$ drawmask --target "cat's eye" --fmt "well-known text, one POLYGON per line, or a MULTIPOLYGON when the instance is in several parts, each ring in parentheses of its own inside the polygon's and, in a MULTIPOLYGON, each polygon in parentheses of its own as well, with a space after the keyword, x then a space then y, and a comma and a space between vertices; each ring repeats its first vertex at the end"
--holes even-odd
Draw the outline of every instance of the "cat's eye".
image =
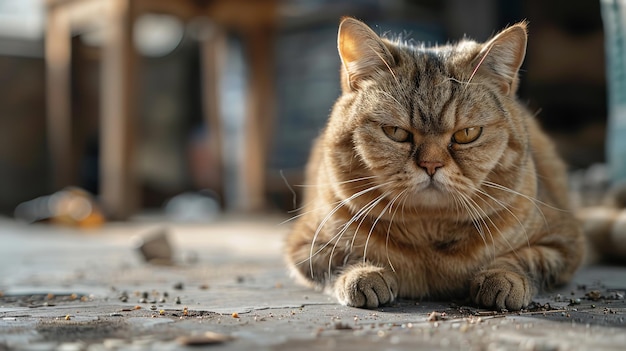
POLYGON ((392 140, 396 142, 406 142, 410 140, 411 134, 411 133, 406 130, 403 129, 396 126, 383 126, 382 129, 383 131, 386 135, 388 137, 392 140))
POLYGON ((458 131, 453 134, 452 139, 453 142, 459 144, 467 144, 475 141, 481 136, 483 129, 482 127, 473 127, 469 128, 466 128, 458 131))

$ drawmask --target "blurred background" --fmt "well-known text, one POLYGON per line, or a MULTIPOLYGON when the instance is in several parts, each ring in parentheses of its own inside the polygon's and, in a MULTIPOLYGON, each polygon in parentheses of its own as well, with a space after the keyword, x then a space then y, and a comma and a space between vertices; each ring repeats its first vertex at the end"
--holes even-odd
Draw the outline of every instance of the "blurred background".
POLYGON ((292 190, 298 192, 311 142, 324 125, 332 105, 340 93, 336 33, 341 16, 352 15, 370 24, 378 33, 390 33, 428 44, 458 40, 465 35, 482 41, 507 25, 527 18, 530 23, 530 38, 519 94, 557 142, 559 149, 573 171, 604 162, 607 127, 607 91, 604 31, 599 0, 261 0, 0 0, 0 213, 12 217, 18 204, 74 186, 78 187, 112 219, 123 219, 147 211, 165 211, 181 218, 196 211, 199 217, 222 211, 243 212, 289 211, 295 208, 292 190))

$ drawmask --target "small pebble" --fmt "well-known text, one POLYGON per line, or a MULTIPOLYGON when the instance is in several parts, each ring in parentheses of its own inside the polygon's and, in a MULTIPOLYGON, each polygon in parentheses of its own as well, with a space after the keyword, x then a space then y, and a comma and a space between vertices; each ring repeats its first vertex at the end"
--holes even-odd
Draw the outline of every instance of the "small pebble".
POLYGON ((185 346, 197 346, 217 344, 223 343, 232 340, 232 337, 227 335, 210 332, 206 332, 205 334, 199 335, 182 336, 177 339, 178 343, 185 346))
POLYGON ((62 343, 54 350, 59 351, 81 351, 85 349, 86 345, 82 343, 78 342, 70 342, 66 343, 62 343))
POLYGON ((342 323, 341 321, 335 321, 333 327, 337 330, 351 330, 354 328, 346 323, 342 323))
POLYGON ((181 300, 180 297, 177 296, 175 299, 175 303, 177 304, 181 304, 181 300))
POLYGON ((602 296, 601 292, 598 290, 593 290, 588 292, 584 295, 588 298, 587 299, 594 301, 598 301, 602 296))
POLYGON ((105 339, 102 343, 106 350, 119 349, 127 345, 127 341, 123 339, 105 339))
POLYGON ((433 311, 428 315, 428 319, 427 320, 431 322, 436 321, 442 320, 444 318, 445 314, 439 312, 433 311))

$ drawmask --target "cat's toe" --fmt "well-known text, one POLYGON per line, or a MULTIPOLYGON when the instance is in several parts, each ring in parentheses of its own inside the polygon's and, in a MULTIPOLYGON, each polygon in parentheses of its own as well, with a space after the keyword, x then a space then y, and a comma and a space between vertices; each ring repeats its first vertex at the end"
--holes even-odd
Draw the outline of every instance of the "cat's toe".
POLYGON ((393 275, 382 268, 369 266, 357 267, 346 272, 338 278, 335 287, 335 293, 337 298, 341 304, 353 307, 370 308, 375 308, 379 306, 393 302, 397 295, 397 282, 393 275))
POLYGON ((484 307, 497 309, 518 310, 526 306, 531 302, 532 296, 532 286, 528 278, 520 274, 504 270, 490 270, 479 273, 470 284, 470 294, 474 302, 484 307))

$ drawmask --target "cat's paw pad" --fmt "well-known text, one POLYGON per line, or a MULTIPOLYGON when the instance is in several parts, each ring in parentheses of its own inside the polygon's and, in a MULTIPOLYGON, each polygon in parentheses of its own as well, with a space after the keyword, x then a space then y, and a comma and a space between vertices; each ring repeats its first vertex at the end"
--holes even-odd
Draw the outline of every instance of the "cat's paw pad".
POLYGON ((511 310, 519 310, 527 305, 531 302, 533 290, 530 280, 526 276, 513 272, 499 269, 480 272, 471 283, 470 288, 470 295, 474 302, 482 306, 500 310, 504 309, 511 310))
POLYGON ((393 302, 397 296, 398 287, 396 279, 394 275, 382 268, 369 266, 363 267, 356 267, 346 272, 339 277, 335 285, 335 294, 341 304, 353 307, 375 308, 379 306, 393 302))

